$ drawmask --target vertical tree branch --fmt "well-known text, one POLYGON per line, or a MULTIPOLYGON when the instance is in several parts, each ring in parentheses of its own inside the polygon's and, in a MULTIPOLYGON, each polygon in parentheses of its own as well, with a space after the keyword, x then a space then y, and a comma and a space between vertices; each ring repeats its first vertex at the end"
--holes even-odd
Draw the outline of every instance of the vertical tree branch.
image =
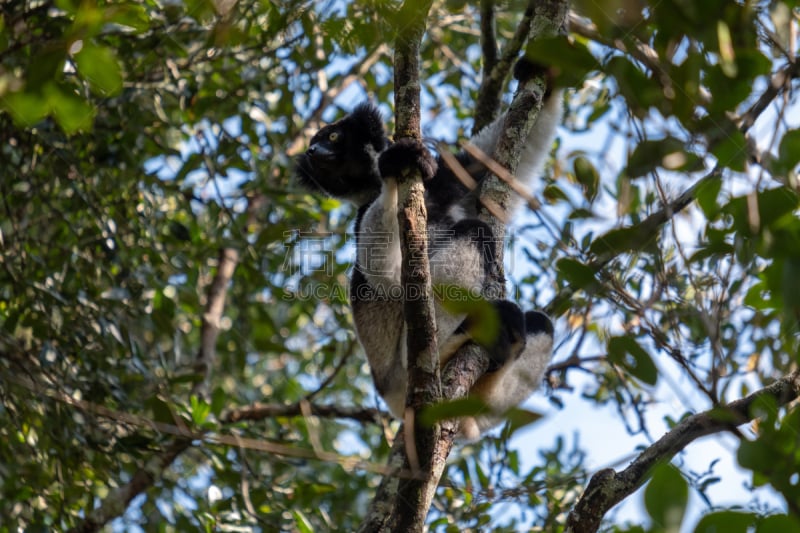
POLYGON ((419 68, 420 44, 426 28, 426 18, 432 4, 432 0, 406 0, 402 5, 397 15, 396 22, 396 35, 394 65, 394 81, 396 125, 396 138, 421 138, 420 121, 420 75, 419 68))
MULTIPOLYGON (((422 185, 418 176, 400 181, 399 218, 403 259, 402 280, 406 296, 404 312, 408 331, 407 338, 409 382, 407 405, 410 413, 441 398, 454 398, 466 395, 474 383, 488 369, 488 355, 476 346, 464 347, 448 364, 443 375, 444 391, 440 381, 429 273, 427 262, 426 217, 422 185)), ((457 421, 444 421, 431 428, 418 425, 415 418, 407 417, 403 429, 399 432, 391 453, 389 463, 398 472, 402 470, 414 472, 411 477, 385 475, 359 531, 422 531, 429 508, 458 428, 457 421)), ((430 3, 407 1, 400 10, 395 60, 396 136, 419 138, 419 43, 425 28, 425 19, 430 3)), ((532 98, 524 91, 520 91, 515 99, 515 106, 506 124, 506 129, 513 128, 514 134, 495 155, 501 155, 500 162, 514 171, 519 159, 518 152, 541 107, 541 94, 532 98)), ((551 17, 548 23, 539 22, 537 35, 552 35, 563 25, 567 11, 565 2, 552 0, 538 7, 540 17, 551 17)), ((505 188, 506 201, 501 205, 508 205, 508 188, 505 188)))
MULTIPOLYGON (((420 424, 416 415, 422 408, 441 400, 441 389, 436 330, 428 256, 427 225, 423 184, 418 169, 405 176, 398 176, 398 217, 402 258, 401 277, 404 293, 404 316, 407 330, 408 382, 404 427, 398 438, 405 447, 404 468, 414 473, 413 477, 398 479, 396 503, 388 523, 393 531, 422 531, 430 504, 452 443, 452 439, 440 440, 440 425, 427 426, 420 424)), ((408 137, 420 139, 420 45, 426 26, 426 18, 432 3, 430 0, 406 0, 399 10, 395 55, 395 80, 396 138, 408 137)))

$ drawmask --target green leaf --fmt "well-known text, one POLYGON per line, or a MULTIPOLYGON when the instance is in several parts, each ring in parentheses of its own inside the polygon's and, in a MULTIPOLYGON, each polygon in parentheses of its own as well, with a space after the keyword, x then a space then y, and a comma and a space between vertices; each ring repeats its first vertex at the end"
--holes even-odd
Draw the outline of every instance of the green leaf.
POLYGON ((622 56, 616 56, 609 60, 605 67, 605 71, 614 76, 620 91, 634 114, 639 117, 644 117, 650 108, 662 105, 664 101, 663 93, 659 85, 639 69, 633 62, 622 56))
POLYGON ((721 165, 735 171, 742 172, 745 170, 745 165, 747 156, 746 141, 743 133, 737 129, 728 129, 721 135, 723 136, 711 145, 711 152, 717 159, 721 165))
POLYGON ((660 140, 650 140, 639 143, 629 159, 626 171, 630 179, 643 176, 659 167, 671 170, 676 170, 685 166, 691 157, 685 152, 685 143, 673 137, 668 137, 660 140))
POLYGON ((176 414, 173 410, 171 405, 165 401, 161 396, 154 396, 145 401, 152 413, 151 417, 154 421, 169 424, 175 424, 176 414))
POLYGON ((608 346, 608 356, 610 361, 625 368, 632 376, 649 385, 655 385, 658 377, 658 371, 649 353, 643 349, 633 337, 627 336, 616 336, 609 339, 608 346))
POLYGON ((654 468, 652 478, 645 489, 644 496, 645 508, 655 524, 669 532, 678 532, 685 512, 688 499, 688 484, 675 466, 668 462, 663 462, 654 468))
POLYGON ((17 92, 6 95, 2 100, 2 108, 9 112, 16 123, 22 127, 28 128, 36 124, 46 116, 47 112, 47 107, 44 98, 39 94, 27 92, 17 92))
POLYGON ((150 18, 144 6, 135 4, 125 4, 106 8, 104 14, 107 21, 134 29, 138 32, 146 31, 149 27, 150 23, 150 18))
POLYGON ((215 387, 212 394, 210 408, 211 412, 216 416, 219 417, 227 405, 228 403, 228 395, 222 387, 215 387))
POLYGON ((725 242, 714 242, 700 248, 689 258, 689 262, 699 262, 711 257, 716 257, 728 255, 734 252, 734 246, 725 242))
POLYGON ((121 68, 115 54, 109 48, 97 46, 85 40, 82 48, 74 57, 79 75, 88 82, 92 91, 99 95, 106 96, 112 96, 118 94, 122 88, 122 77, 121 68))
POLYGON ((800 316, 800 303, 795 296, 800 295, 800 258, 790 258, 783 261, 782 282, 782 293, 787 296, 784 300, 785 310, 789 316, 800 316))
POLYGON ((196 395, 192 395, 190 399, 191 414, 193 422, 198 426, 203 424, 206 420, 211 410, 211 406, 196 395))
POLYGON ((783 217, 788 215, 793 220, 793 211, 798 208, 799 199, 797 193, 785 187, 756 192, 756 200, 757 212, 753 212, 754 204, 751 196, 742 196, 733 198, 723 206, 722 211, 733 216, 735 228, 739 231, 751 233, 760 231, 763 227, 770 227, 783 217))
POLYGON ((755 514, 735 511, 719 511, 704 516, 698 523, 694 531, 696 533, 746 533, 755 520, 755 514))
POLYGON ((558 201, 564 201, 569 199, 568 195, 559 187, 551 184, 546 186, 542 194, 545 199, 550 203, 554 203, 558 201))
POLYGON ((52 110, 53 115, 66 134, 71 134, 80 131, 86 131, 90 130, 93 123, 96 110, 80 97, 61 89, 52 83, 45 89, 45 93, 48 107, 52 110))
POLYGON ((518 408, 513 408, 504 415, 509 423, 509 432, 513 433, 522 428, 538 421, 542 419, 544 415, 541 413, 530 410, 518 408))
POLYGON ((454 285, 436 285, 433 292, 448 312, 455 314, 467 314, 468 334, 476 342, 484 346, 489 346, 496 340, 500 327, 499 317, 493 303, 474 295, 468 290, 454 285))
POLYGON ((595 238, 590 247, 590 252, 598 256, 602 256, 608 254, 614 255, 628 251, 641 249, 648 243, 657 237, 657 232, 648 230, 641 224, 638 224, 633 226, 611 230, 605 234, 595 238))
POLYGON ((586 157, 578 156, 573 162, 573 171, 577 182, 583 187, 584 195, 590 203, 594 201, 599 189, 600 178, 597 170, 594 166, 586 157))
POLYGON ((570 285, 572 289, 576 291, 597 283, 594 269, 574 259, 567 258, 563 258, 558 260, 556 267, 559 273, 570 285))
POLYGON ((770 470, 774 462, 773 451, 771 447, 767 446, 759 439, 754 441, 743 441, 739 447, 737 454, 739 464, 745 468, 756 471, 766 471, 770 470))
POLYGON ((775 515, 767 516, 759 522, 756 529, 756 533, 783 533, 796 532, 800 531, 800 522, 797 518, 782 514, 777 514, 775 515))
POLYGON ((774 173, 785 176, 794 170, 800 162, 800 130, 797 129, 786 132, 781 140, 778 152, 778 157, 772 161, 772 169, 774 173))
POLYGON ((426 407, 419 415, 419 419, 422 424, 431 425, 442 420, 487 414, 490 410, 486 403, 478 397, 466 397, 447 401, 426 407))
POLYGON ((722 179, 712 179, 705 181, 698 186, 695 195, 697 201, 707 218, 711 219, 716 217, 720 209, 717 199, 722 186, 722 179))
POLYGON ((314 533, 314 529, 311 523, 302 511, 298 510, 292 510, 292 514, 297 530, 301 533, 314 533))
POLYGON ((598 62, 583 43, 569 40, 564 36, 552 37, 554 38, 539 39, 529 42, 525 52, 527 58, 537 64, 545 66, 556 71, 554 77, 555 82, 560 86, 573 87, 579 85, 589 72, 598 70, 600 66, 598 62))
POLYGON ((719 115, 726 112, 735 112, 738 105, 748 97, 753 91, 752 79, 763 74, 764 65, 769 66, 769 61, 759 51, 749 51, 742 50, 737 53, 735 65, 737 70, 744 71, 736 76, 731 76, 723 70, 722 65, 716 65, 706 70, 705 81, 713 96, 709 101, 709 110, 712 114, 719 115))

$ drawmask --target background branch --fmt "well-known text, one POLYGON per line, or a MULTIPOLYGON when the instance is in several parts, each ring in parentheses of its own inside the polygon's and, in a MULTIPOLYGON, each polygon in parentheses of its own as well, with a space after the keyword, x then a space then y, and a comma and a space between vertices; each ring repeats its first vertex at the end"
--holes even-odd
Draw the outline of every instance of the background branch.
MULTIPOLYGON (((128 505, 134 498, 148 489, 163 476, 164 472, 180 454, 191 446, 191 438, 177 437, 167 443, 160 452, 155 454, 136 471, 129 482, 110 492, 98 507, 92 510, 82 522, 70 531, 85 533, 97 531, 110 521, 124 513, 128 505)), ((239 259, 239 252, 231 247, 220 248, 217 266, 217 270, 207 291, 207 300, 201 323, 200 345, 197 356, 196 365, 200 373, 192 388, 192 393, 202 395, 206 394, 207 382, 216 359, 216 344, 219 333, 219 323, 224 311, 225 301, 231 280, 239 259)), ((257 210, 261 208, 265 198, 259 196, 252 199, 248 205, 248 221, 254 221, 257 210)))

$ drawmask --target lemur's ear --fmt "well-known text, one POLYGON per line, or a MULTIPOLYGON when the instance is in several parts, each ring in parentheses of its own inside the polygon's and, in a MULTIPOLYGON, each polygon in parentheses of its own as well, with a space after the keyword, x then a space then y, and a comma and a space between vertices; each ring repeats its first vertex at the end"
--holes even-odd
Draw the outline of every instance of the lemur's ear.
POLYGON ((355 133, 364 137, 375 148, 376 152, 381 152, 386 149, 388 142, 383 123, 382 117, 377 107, 370 102, 363 102, 357 106, 349 116, 345 120, 351 121, 356 129, 355 133))

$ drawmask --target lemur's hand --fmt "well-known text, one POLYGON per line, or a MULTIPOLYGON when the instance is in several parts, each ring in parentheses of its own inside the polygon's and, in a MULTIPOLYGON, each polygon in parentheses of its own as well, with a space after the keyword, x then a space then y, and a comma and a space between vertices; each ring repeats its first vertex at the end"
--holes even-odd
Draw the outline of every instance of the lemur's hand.
POLYGON ((385 179, 390 178, 397 178, 403 176, 416 166, 421 174, 423 181, 428 181, 434 176, 437 170, 437 165, 436 161, 424 145, 417 140, 404 138, 393 144, 379 156, 379 168, 381 176, 385 179))

